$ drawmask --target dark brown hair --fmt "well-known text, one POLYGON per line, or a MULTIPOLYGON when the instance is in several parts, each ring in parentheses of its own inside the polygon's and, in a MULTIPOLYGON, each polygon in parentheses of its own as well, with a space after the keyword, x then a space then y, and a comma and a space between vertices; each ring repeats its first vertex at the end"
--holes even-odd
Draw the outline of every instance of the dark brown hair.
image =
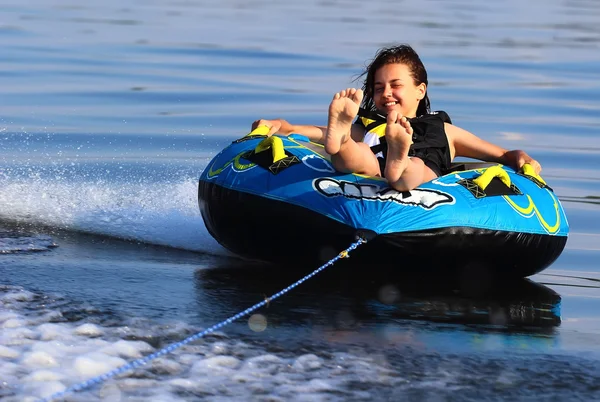
MULTIPOLYGON (((414 82, 417 86, 423 83, 428 86, 427 72, 423 63, 418 55, 411 46, 404 44, 382 48, 376 53, 375 57, 358 78, 365 76, 363 90, 365 95, 363 99, 362 106, 365 110, 373 111, 377 110, 373 99, 375 71, 387 64, 405 64, 409 69, 414 82)), ((430 101, 426 92, 424 98, 420 100, 417 110, 417 116, 430 113, 430 101)))

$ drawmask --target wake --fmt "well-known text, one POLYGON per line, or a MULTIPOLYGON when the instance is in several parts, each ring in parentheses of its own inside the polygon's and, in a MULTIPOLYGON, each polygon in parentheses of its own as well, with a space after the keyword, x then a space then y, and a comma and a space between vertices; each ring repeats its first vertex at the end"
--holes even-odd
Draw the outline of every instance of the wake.
POLYGON ((70 182, 64 178, 53 180, 32 177, 12 178, 0 178, 1 191, 0 196, 0 220, 27 226, 41 226, 136 241, 144 243, 218 255, 231 255, 212 238, 205 227, 198 207, 197 194, 197 179, 185 177, 157 183, 127 182, 118 183, 99 180, 91 182, 70 182))

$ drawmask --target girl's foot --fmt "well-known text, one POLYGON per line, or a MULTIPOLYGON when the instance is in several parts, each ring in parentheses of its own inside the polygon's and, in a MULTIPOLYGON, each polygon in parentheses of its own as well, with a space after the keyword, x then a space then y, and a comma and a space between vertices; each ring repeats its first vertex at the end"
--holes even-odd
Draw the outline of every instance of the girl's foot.
POLYGON ((363 96, 363 92, 361 89, 349 88, 335 94, 329 108, 328 124, 324 143, 325 151, 331 155, 337 154, 342 146, 350 137, 351 128, 353 121, 357 115, 363 96))

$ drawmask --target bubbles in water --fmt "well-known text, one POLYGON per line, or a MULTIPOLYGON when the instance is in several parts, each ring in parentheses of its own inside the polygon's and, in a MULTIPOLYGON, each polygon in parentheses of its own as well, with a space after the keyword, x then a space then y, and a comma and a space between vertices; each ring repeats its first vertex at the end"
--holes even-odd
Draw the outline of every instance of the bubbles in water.
POLYGON ((251 330, 255 332, 262 332, 266 329, 268 324, 267 319, 264 315, 260 314, 254 314, 248 318, 248 325, 251 330))

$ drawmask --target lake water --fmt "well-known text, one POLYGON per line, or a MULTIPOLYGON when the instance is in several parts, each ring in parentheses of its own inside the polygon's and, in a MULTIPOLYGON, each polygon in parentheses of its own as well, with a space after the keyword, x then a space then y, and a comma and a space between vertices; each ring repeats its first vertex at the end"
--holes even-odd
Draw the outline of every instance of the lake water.
POLYGON ((190 401, 535 400, 598 400, 600 396, 600 128, 600 3, 594 0, 506 1, 502 2, 387 0, 220 1, 183 0, 167 2, 132 0, 88 3, 65 0, 5 0, 0 6, 1 81, 0 112, 0 400, 29 402, 54 395, 69 401, 190 401), (565 251, 551 267, 528 280, 495 289, 484 297, 467 298, 450 291, 345 275, 342 265, 333 267, 250 315, 131 371, 72 393, 67 388, 187 338, 259 302, 316 268, 295 272, 251 266, 232 257, 209 236, 198 211, 197 179, 212 156, 234 139, 246 134, 255 118, 284 117, 296 123, 324 124, 331 94, 349 85, 380 46, 398 42, 410 43, 419 52, 429 71, 432 109, 448 111, 454 123, 508 149, 524 148, 544 165, 542 175, 560 197, 572 228, 565 251))

